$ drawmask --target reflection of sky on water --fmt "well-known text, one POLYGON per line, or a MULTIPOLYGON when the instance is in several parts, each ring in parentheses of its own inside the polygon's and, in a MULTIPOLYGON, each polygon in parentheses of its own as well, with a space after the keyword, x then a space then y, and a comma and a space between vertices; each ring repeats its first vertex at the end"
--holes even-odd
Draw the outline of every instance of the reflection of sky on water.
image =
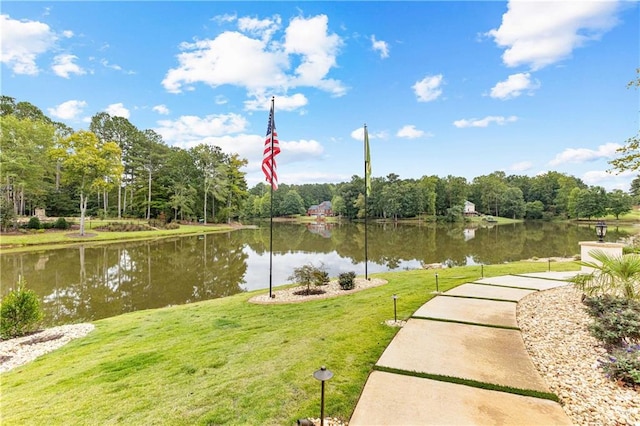
MULTIPOLYGON (((336 252, 326 253, 295 252, 282 255, 274 254, 272 260, 272 287, 291 283, 287 278, 292 274, 295 267, 310 263, 318 267, 322 262, 330 277, 337 277, 340 273, 353 271, 359 276, 364 276, 365 270, 364 262, 355 263, 350 259, 339 256, 336 252)), ((258 254, 246 245, 242 250, 248 255, 244 289, 248 291, 269 288, 269 253, 258 254)), ((421 268, 420 262, 413 260, 411 261, 400 261, 397 268, 392 270, 415 269, 421 268)), ((369 274, 391 270, 388 266, 369 262, 367 268, 369 274)))

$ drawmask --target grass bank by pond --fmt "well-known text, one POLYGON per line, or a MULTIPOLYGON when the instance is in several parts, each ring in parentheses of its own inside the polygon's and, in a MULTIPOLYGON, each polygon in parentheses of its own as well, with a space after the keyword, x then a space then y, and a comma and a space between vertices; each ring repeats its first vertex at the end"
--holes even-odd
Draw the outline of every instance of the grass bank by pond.
MULTIPOLYGON (((435 271, 439 276, 439 289, 443 291, 480 277, 480 266, 445 269, 381 273, 374 276, 388 280, 387 284, 352 294, 328 299, 285 305, 259 305, 246 302, 258 291, 187 305, 131 313, 94 322, 97 328, 92 333, 30 363, 2 375, 2 425, 40 424, 106 424, 110 423, 186 425, 202 424, 269 425, 295 424, 296 418, 319 417, 319 383, 311 375, 323 364, 335 374, 326 386, 325 415, 349 419, 372 367, 398 330, 383 324, 394 316, 392 295, 397 293, 397 319, 405 319, 430 298, 435 287, 435 271)), ((547 271, 547 262, 518 262, 510 264, 484 266, 484 276, 547 271)), ((550 267, 555 271, 580 269, 575 262, 553 263, 550 267)))
POLYGON ((5 233, 0 234, 0 253, 33 250, 35 246, 39 249, 49 248, 54 246, 83 243, 97 243, 159 238, 170 236, 217 232, 225 232, 241 227, 223 224, 217 225, 199 225, 181 224, 178 229, 162 229, 127 232, 118 232, 100 231, 93 228, 113 222, 127 223, 127 220, 117 220, 98 221, 94 220, 90 226, 87 222, 84 236, 80 236, 77 230, 49 230, 45 232, 25 233, 27 234, 13 233, 9 234, 5 233))

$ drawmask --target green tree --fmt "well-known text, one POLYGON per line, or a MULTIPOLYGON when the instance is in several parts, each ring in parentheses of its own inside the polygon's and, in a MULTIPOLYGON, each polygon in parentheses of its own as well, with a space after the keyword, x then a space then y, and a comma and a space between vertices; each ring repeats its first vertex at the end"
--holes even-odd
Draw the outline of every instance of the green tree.
POLYGON ((232 218, 238 217, 244 200, 248 197, 247 185, 245 173, 240 169, 248 164, 247 160, 240 158, 236 153, 226 157, 227 165, 227 184, 228 188, 227 193, 227 221, 230 222, 232 218))
POLYGON ((284 202, 282 208, 282 215, 292 215, 303 214, 305 211, 302 198, 299 194, 295 189, 290 189, 286 194, 284 198, 284 202))
POLYGON ((519 188, 515 187, 509 187, 503 192, 501 201, 502 209, 502 215, 505 217, 510 217, 514 219, 518 219, 524 217, 526 211, 526 207, 523 196, 522 192, 519 188))
POLYGON ((596 217, 603 216, 606 212, 608 203, 606 190, 598 186, 587 189, 581 189, 577 194, 575 205, 575 211, 576 217, 583 217, 589 219, 596 217))
POLYGON ((47 154, 52 147, 54 142, 55 128, 51 123, 26 117, 22 119, 15 115, 0 116, 0 166, 2 186, 6 199, 13 204, 15 214, 25 214, 27 202, 43 208, 47 191, 51 186, 56 171, 47 154))
POLYGON ((632 197, 628 194, 619 189, 617 189, 608 194, 608 212, 616 216, 616 220, 618 220, 620 215, 628 213, 632 210, 633 202, 632 197))
POLYGON ((337 216, 341 216, 345 214, 346 207, 345 202, 342 196, 338 195, 336 195, 331 199, 333 213, 339 215, 337 216))
POLYGON ((637 176, 637 177, 633 179, 630 185, 630 189, 629 193, 636 199, 636 203, 640 198, 640 176, 637 176))
POLYGON ((85 217, 88 199, 91 194, 99 194, 102 190, 107 190, 117 184, 122 173, 123 167, 120 160, 121 152, 119 146, 113 142, 102 142, 92 132, 84 131, 79 131, 61 141, 58 147, 52 151, 53 157, 61 161, 63 181, 76 185, 80 199, 80 235, 85 235, 85 217))
POLYGON ((528 219, 542 219, 544 210, 544 205, 541 200, 537 200, 532 202, 527 202, 525 206, 525 217, 528 219))

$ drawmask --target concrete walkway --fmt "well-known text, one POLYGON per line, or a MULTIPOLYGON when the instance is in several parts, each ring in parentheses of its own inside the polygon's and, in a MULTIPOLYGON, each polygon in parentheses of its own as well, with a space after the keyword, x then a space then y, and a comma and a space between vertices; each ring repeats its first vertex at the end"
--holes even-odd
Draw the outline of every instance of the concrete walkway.
POLYGON ((517 302, 528 294, 564 285, 575 272, 550 272, 488 278, 459 286, 435 297, 418 309, 393 339, 376 364, 376 370, 369 377, 349 423, 351 426, 399 425, 572 425, 559 404, 547 399, 507 392, 508 388, 546 393, 550 391, 530 360, 517 325, 516 316, 517 302), (462 378, 466 384, 460 384, 462 378))

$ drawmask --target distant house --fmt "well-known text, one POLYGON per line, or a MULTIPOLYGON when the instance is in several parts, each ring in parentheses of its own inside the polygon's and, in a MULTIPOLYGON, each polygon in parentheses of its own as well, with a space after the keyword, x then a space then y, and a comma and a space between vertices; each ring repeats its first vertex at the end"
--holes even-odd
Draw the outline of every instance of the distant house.
POLYGON ((324 201, 318 205, 311 205, 307 211, 307 216, 333 216, 332 206, 330 201, 324 201))
POLYGON ((475 204, 467 200, 464 202, 463 213, 466 216, 473 216, 477 214, 475 208, 475 204))

